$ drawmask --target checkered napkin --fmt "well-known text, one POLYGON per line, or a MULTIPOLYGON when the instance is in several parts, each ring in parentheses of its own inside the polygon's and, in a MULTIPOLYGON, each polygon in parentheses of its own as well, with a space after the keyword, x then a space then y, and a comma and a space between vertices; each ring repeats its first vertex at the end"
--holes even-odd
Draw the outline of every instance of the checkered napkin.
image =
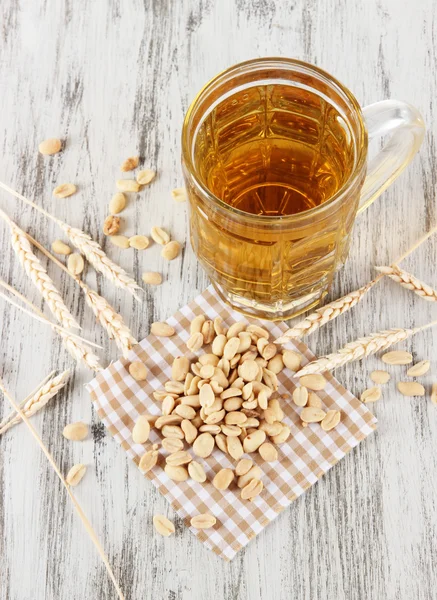
MULTIPOLYGON (((324 432, 318 424, 312 424, 305 428, 301 426, 299 418, 300 409, 287 400, 280 400, 285 416, 284 422, 291 428, 291 437, 279 447, 279 458, 277 462, 266 463, 256 454, 250 455, 263 471, 264 491, 251 502, 240 500, 240 491, 234 484, 226 491, 216 490, 210 482, 220 468, 234 468, 236 462, 216 448, 208 459, 196 459, 203 463, 208 480, 203 485, 190 479, 185 482, 175 482, 169 479, 163 469, 164 458, 146 475, 170 503, 194 534, 209 548, 226 560, 230 560, 271 521, 294 500, 313 484, 348 452, 375 429, 376 421, 372 413, 331 375, 327 374, 328 383, 325 390, 318 393, 327 409, 336 408, 342 411, 341 423, 331 432, 324 432), (191 517, 204 512, 212 513, 218 521, 214 528, 199 531, 190 526, 191 517)), ((137 417, 143 413, 161 415, 161 404, 153 399, 152 391, 163 388, 163 384, 171 377, 171 363, 177 355, 191 356, 186 347, 191 319, 203 312, 210 320, 220 315, 227 326, 246 318, 233 311, 219 299, 211 286, 167 321, 176 329, 176 335, 170 338, 160 338, 150 335, 131 351, 128 360, 122 359, 112 364, 87 385, 95 407, 104 424, 137 466, 145 448, 133 442, 131 432, 137 417), (139 359, 144 362, 150 371, 146 382, 136 382, 130 375, 127 368, 130 361, 139 359)), ((292 393, 296 383, 287 369, 278 375, 280 385, 279 392, 292 393)), ((314 357, 303 343, 297 341, 286 346, 290 349, 295 349, 304 355, 303 365, 314 357)), ((270 330, 275 339, 286 330, 286 324, 262 322, 262 326, 270 330)), ((149 440, 153 443, 160 441, 160 435, 153 429, 149 440)))

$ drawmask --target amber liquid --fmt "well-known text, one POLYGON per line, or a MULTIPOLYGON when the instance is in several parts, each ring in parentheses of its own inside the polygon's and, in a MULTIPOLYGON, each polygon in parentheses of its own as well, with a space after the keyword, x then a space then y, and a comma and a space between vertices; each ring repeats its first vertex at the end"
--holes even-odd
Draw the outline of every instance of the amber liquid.
MULTIPOLYGON (((288 85, 277 84, 252 87, 236 93, 219 103, 206 117, 199 127, 195 141, 194 154, 196 168, 205 186, 228 206, 253 215, 276 217, 298 214, 325 203, 342 188, 354 169, 355 154, 352 135, 344 118, 332 104, 316 93, 288 85)), ((307 307, 324 293, 337 264, 346 250, 348 236, 354 219, 358 198, 354 197, 322 218, 307 218, 297 227, 279 219, 273 224, 269 219, 246 219, 242 213, 215 211, 198 195, 192 191, 190 197, 192 210, 191 229, 193 247, 222 294, 236 306, 259 315, 260 306, 268 318, 279 318, 307 307)))

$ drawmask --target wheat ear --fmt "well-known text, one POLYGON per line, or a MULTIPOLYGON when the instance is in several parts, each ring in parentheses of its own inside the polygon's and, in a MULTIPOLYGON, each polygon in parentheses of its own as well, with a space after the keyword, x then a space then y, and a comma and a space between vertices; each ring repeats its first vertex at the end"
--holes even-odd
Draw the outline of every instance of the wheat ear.
POLYGON ((61 220, 55 217, 32 201, 17 192, 5 184, 0 181, 0 187, 25 203, 31 206, 57 224, 66 234, 74 246, 82 253, 98 272, 100 272, 115 285, 128 291, 140 302, 142 301, 136 293, 136 289, 141 289, 135 281, 118 265, 109 259, 99 244, 83 231, 72 227, 61 220))
MULTIPOLYGON (((26 417, 30 417, 43 408, 66 384, 70 375, 70 371, 67 370, 59 375, 52 378, 41 386, 37 391, 21 408, 26 417)), ((6 418, 7 421, 4 425, 0 426, 0 434, 4 433, 21 421, 21 417, 14 412, 6 418)))
POLYGON ((311 333, 350 309, 360 302, 368 291, 384 276, 380 275, 364 286, 316 310, 301 321, 288 330, 280 337, 275 340, 275 343, 280 344, 286 343, 292 339, 300 338, 311 333))
POLYGON ((46 270, 38 258, 34 253, 24 231, 17 226, 1 209, 0 215, 9 225, 11 232, 11 241, 13 249, 25 271, 41 294, 46 301, 52 313, 61 325, 67 329, 72 328, 81 329, 65 304, 59 291, 48 274, 46 270))
POLYGON ((437 291, 435 290, 425 283, 421 281, 411 274, 402 269, 395 264, 388 266, 375 267, 377 270, 402 286, 414 292, 425 300, 433 302, 437 302, 437 291))
POLYGON ((317 359, 309 363, 295 374, 296 377, 317 373, 322 373, 326 371, 330 371, 347 363, 358 360, 385 349, 419 332, 436 325, 437 321, 434 321, 426 325, 418 328, 408 329, 398 328, 380 331, 347 344, 336 352, 317 359))
POLYGON ((9 392, 8 392, 2 379, 0 377, 0 390, 9 401, 12 406, 21 418, 41 448, 64 487, 74 506, 88 534, 91 539, 104 563, 110 578, 116 590, 120 600, 125 600, 122 592, 113 572, 108 559, 92 526, 81 506, 75 497, 48 449, 26 415, 9 392))
POLYGON ((36 240, 27 234, 29 241, 34 245, 51 260, 67 273, 81 288, 85 296, 86 301, 92 310, 97 319, 108 334, 109 338, 114 340, 122 352, 125 359, 129 350, 138 343, 125 323, 122 317, 110 304, 107 300, 89 287, 78 277, 69 272, 65 265, 61 262, 36 240))
POLYGON ((31 308, 33 313, 18 304, 0 292, 0 296, 8 302, 23 312, 31 316, 37 320, 49 325, 61 336, 67 349, 70 353, 78 362, 83 361, 87 367, 97 372, 102 370, 98 357, 92 352, 90 346, 94 346, 100 348, 100 346, 76 335, 49 321, 41 311, 11 286, 10 286, 0 279, 0 285, 8 290, 19 298, 31 308))

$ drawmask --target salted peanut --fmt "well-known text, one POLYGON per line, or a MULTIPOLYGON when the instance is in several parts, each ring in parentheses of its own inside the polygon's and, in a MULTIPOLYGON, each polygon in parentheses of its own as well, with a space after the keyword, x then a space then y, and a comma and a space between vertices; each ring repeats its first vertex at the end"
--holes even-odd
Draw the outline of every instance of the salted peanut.
POLYGON ((277 421, 276 415, 274 410, 270 408, 267 408, 267 409, 263 411, 263 417, 268 424, 272 424, 276 421, 277 421))
POLYGON ((260 423, 259 419, 251 417, 248 417, 246 423, 245 421, 244 426, 246 429, 251 428, 255 428, 255 429, 259 427, 260 423))
POLYGON ((263 488, 263 484, 261 480, 256 479, 252 479, 241 491, 241 499, 251 499, 257 496, 262 492, 263 488))
POLYGON ((122 212, 126 206, 126 196, 122 192, 118 192, 113 195, 109 203, 109 211, 111 215, 115 215, 122 212))
POLYGON ((186 188, 176 188, 171 191, 171 194, 174 200, 179 203, 186 202, 187 198, 186 188))
POLYGON ((219 371, 216 370, 214 376, 219 383, 222 387, 226 388, 229 383, 227 379, 229 375, 230 371, 230 362, 226 359, 223 356, 219 361, 217 368, 219 371), (220 374, 221 371, 221 376, 220 374), (226 379, 226 384, 225 382, 226 379))
POLYGON ((83 272, 84 268, 84 259, 79 253, 73 253, 68 256, 67 265, 69 272, 75 275, 79 275, 83 272))
POLYGON ((243 445, 244 451, 247 453, 255 452, 260 446, 260 445, 264 443, 266 438, 266 433, 261 430, 257 430, 248 435, 244 440, 243 445))
POLYGON ((120 218, 113 215, 108 215, 105 220, 103 226, 103 233, 108 236, 112 236, 117 234, 120 230, 121 220, 120 218))
POLYGON ((164 246, 170 242, 170 236, 165 230, 160 227, 154 225, 151 229, 151 236, 154 241, 158 244, 164 246))
POLYGON ((298 371, 301 365, 302 357, 298 352, 289 350, 285 350, 282 355, 282 359, 285 367, 293 371, 298 371))
POLYGON ((145 416, 141 415, 137 419, 133 428, 132 433, 132 438, 135 443, 140 444, 144 444, 149 439, 150 431, 150 425, 148 420, 145 416))
POLYGON ((130 157, 125 160, 122 164, 120 168, 121 172, 127 172, 133 170, 138 167, 139 161, 139 157, 137 156, 133 156, 135 157, 130 157))
POLYGON ((283 417, 284 419, 284 414, 280 406, 279 400, 276 398, 274 398, 269 401, 269 406, 268 404, 269 409, 273 410, 274 413, 277 421, 282 421, 283 417))
MULTIPOLYGON (((228 387, 229 383, 228 379, 227 379, 226 375, 220 366, 215 367, 213 378, 212 376, 211 381, 212 384, 212 381, 216 381, 223 389, 222 391, 228 387)), ((222 364, 223 368, 224 368, 229 372, 228 368, 227 370, 227 365, 222 364)), ((219 366, 221 363, 221 361, 219 361, 219 366)))
POLYGON ((222 335, 226 334, 226 329, 223 325, 223 319, 219 316, 214 319, 213 324, 214 322, 214 328, 216 335, 222 335))
POLYGON ((173 466, 179 466, 188 464, 192 459, 191 455, 185 450, 181 450, 170 454, 166 459, 166 464, 173 466))
POLYGON ((265 421, 259 425, 260 430, 265 431, 265 433, 271 437, 278 435, 279 435, 282 430, 283 425, 281 422, 273 421, 272 423, 268 423, 265 421))
POLYGON ((260 479, 263 474, 261 468, 254 464, 247 472, 239 477, 237 481, 237 485, 240 489, 245 487, 252 479, 260 479))
POLYGON ((252 400, 254 401, 244 401, 242 405, 243 409, 255 409, 258 405, 257 399, 252 400))
POLYGON ((144 474, 150 471, 154 467, 155 467, 158 461, 158 451, 153 449, 146 452, 141 458, 139 462, 139 467, 140 471, 144 474))
POLYGON ((196 412, 194 408, 189 406, 180 404, 180 405, 176 406, 173 412, 180 416, 185 420, 190 420, 196 417, 196 412))
POLYGON ((431 396, 431 402, 436 405, 437 405, 437 383, 435 383, 432 385, 431 396))
POLYGON ((211 424, 211 425, 219 423, 224 419, 226 412, 223 408, 222 410, 214 412, 206 417, 205 422, 207 424, 211 424))
POLYGON ((222 392, 220 397, 224 400, 226 400, 233 397, 237 397, 242 395, 242 390, 238 388, 232 387, 230 387, 222 392))
POLYGON ((322 405, 322 400, 314 392, 310 392, 308 399, 307 406, 315 408, 322 408, 323 404, 322 405))
POLYGON ((404 351, 397 350, 386 353, 382 356, 382 361, 387 364, 392 365, 404 365, 409 364, 413 361, 413 357, 411 353, 404 351))
POLYGON ((253 463, 252 459, 241 459, 237 464, 235 470, 235 474, 239 477, 246 474, 252 468, 253 464, 253 463))
POLYGON ((210 364, 205 364, 207 365, 203 365, 200 369, 200 377, 205 380, 206 379, 210 379, 214 374, 214 366, 210 364))
POLYGON ((215 400, 215 395, 210 384, 207 383, 200 388, 199 397, 201 406, 204 407, 211 407, 213 404, 215 400))
POLYGON ((212 343, 212 347, 211 349, 213 354, 219 357, 222 357, 227 340, 226 336, 224 334, 220 334, 215 337, 215 338, 212 343))
POLYGON ((328 410, 324 418, 321 423, 321 426, 324 431, 330 431, 336 427, 339 423, 341 418, 341 413, 337 410, 328 410))
POLYGON ((219 361, 219 357, 211 353, 207 353, 200 356, 199 357, 199 361, 202 366, 207 365, 211 365, 214 367, 216 367, 219 361))
POLYGON ((203 336, 205 345, 206 344, 211 344, 215 336, 214 326, 212 320, 207 320, 203 323, 201 332, 203 336))
POLYGON ((227 438, 227 450, 230 455, 236 460, 240 459, 244 453, 243 446, 238 436, 231 436, 227 438))
POLYGON ((428 360, 424 360, 417 363, 408 369, 407 374, 408 376, 413 377, 417 377, 421 376, 425 374, 429 371, 430 367, 430 361, 428 360))
POLYGON ((191 518, 190 522, 191 526, 197 529, 208 529, 212 527, 216 524, 216 518, 212 515, 208 513, 203 513, 205 514, 200 514, 195 516, 191 518))
POLYGON ((181 430, 183 431, 186 442, 191 445, 197 437, 198 433, 197 429, 191 421, 187 419, 184 419, 180 424, 181 430))
POLYGON ((235 411, 231 412, 226 413, 225 422, 228 425, 240 425, 244 424, 247 420, 247 416, 243 413, 239 411, 235 411))
POLYGON ((260 356, 258 356, 255 360, 256 363, 262 368, 266 368, 267 366, 267 360, 266 360, 260 356))
POLYGON ((124 192, 137 192, 140 190, 140 186, 136 180, 130 179, 122 179, 116 181, 116 186, 119 191, 124 192))
POLYGON ((248 400, 252 394, 253 392, 254 385, 253 382, 249 382, 244 385, 242 389, 242 397, 244 400, 248 400))
POLYGON ((411 397, 416 396, 425 396, 425 389, 423 385, 417 382, 398 382, 397 387, 402 395, 411 397))
POLYGON ((236 354, 237 353, 240 342, 239 338, 237 337, 233 337, 229 339, 228 340, 225 345, 223 351, 223 357, 228 360, 230 361, 236 354))
POLYGON ((262 372, 263 379, 266 385, 274 391, 278 391, 279 383, 276 374, 275 374, 267 369, 268 368, 264 368, 263 367, 262 372))
POLYGON ((259 338, 256 343, 256 347, 258 352, 262 357, 262 352, 265 346, 266 346, 270 343, 269 342, 266 338, 259 338))
POLYGON ((208 432, 214 435, 221 433, 221 429, 220 425, 214 424, 204 424, 199 428, 199 432, 204 433, 204 432, 208 432))
POLYGON ((173 480, 173 481, 182 482, 187 480, 189 475, 187 469, 183 466, 174 466, 167 463, 164 468, 165 473, 167 474, 169 478, 173 480))
POLYGON ((165 245, 161 252, 161 256, 167 260, 171 261, 178 257, 181 251, 182 247, 180 243, 174 240, 172 241, 171 241, 165 245))
POLYGON ((210 380, 210 384, 215 394, 219 395, 220 394, 223 392, 223 387, 219 385, 220 384, 216 381, 212 379, 210 380))
MULTIPOLYGON (((155 400, 160 401, 162 402, 168 394, 166 390, 156 390, 152 394, 155 400)), ((174 397, 176 398, 177 396, 175 393, 174 397)))
MULTIPOLYGON (((277 353, 277 348, 275 344, 271 343, 267 343, 263 348, 261 352, 260 353, 263 358, 268 361, 272 359, 277 353)), ((259 339, 263 339, 265 338, 261 338, 259 339)))
POLYGON ((306 387, 310 390, 317 391, 321 391, 326 387, 327 381, 323 375, 319 374, 310 374, 302 376, 299 380, 301 384, 306 387))
POLYGON ((275 356, 268 361, 267 367, 269 370, 277 375, 278 374, 282 371, 284 367, 283 356, 280 354, 276 354, 275 356))
POLYGON ((72 466, 67 475, 66 480, 67 484, 73 487, 77 486, 80 482, 84 476, 86 472, 86 466, 83 464, 77 464, 72 466))
POLYGON ((62 184, 54 188, 53 192, 53 196, 59 199, 62 199, 70 196, 74 194, 77 190, 76 186, 74 184, 70 183, 65 183, 67 184, 62 184))
POLYGON ((206 320, 206 317, 202 314, 197 316, 191 321, 190 328, 190 334, 199 333, 201 333, 202 327, 206 320))
POLYGON ((151 324, 151 333, 156 336, 159 337, 172 337, 175 333, 175 329, 171 326, 164 322, 156 322, 151 324))
POLYGON ((129 246, 132 248, 139 250, 143 250, 147 248, 149 246, 150 242, 148 237, 143 235, 136 235, 129 238, 129 246))
POLYGON ((227 490, 234 478, 234 473, 231 469, 225 468, 217 472, 212 481, 213 486, 217 489, 222 490, 227 490))
POLYGON ((252 342, 251 339, 251 334, 247 332, 243 331, 238 334, 238 338, 240 341, 238 348, 238 354, 242 354, 248 351, 250 347, 252 342))
POLYGON ((254 381, 258 375, 259 369, 258 364, 253 360, 245 360, 238 368, 238 375, 243 378, 244 381, 249 382, 254 381))
POLYGON ((44 155, 52 155, 58 153, 62 147, 62 143, 60 139, 54 138, 49 138, 40 143, 38 147, 40 153, 44 155))
POLYGON ((297 387, 293 392, 292 397, 295 404, 300 407, 304 407, 307 405, 308 399, 309 393, 308 395, 308 390, 306 387, 302 386, 301 387, 297 387))
POLYGON ((183 356, 179 356, 174 359, 172 366, 172 370, 171 372, 172 376, 172 380, 180 382, 184 381, 189 371, 190 363, 187 357, 183 356))
MULTIPOLYGON (((249 350, 242 355, 240 359, 240 364, 248 360, 252 360, 254 361, 257 357, 258 356, 256 351, 249 349, 249 350)), ((255 349, 256 350, 256 346, 255 349)))
POLYGON ((195 440, 192 446, 194 454, 202 458, 207 458, 212 452, 215 444, 214 437, 210 433, 206 432, 207 433, 201 433, 195 440))
POLYGON ((227 439, 225 435, 221 433, 214 435, 215 443, 217 446, 222 452, 226 454, 228 453, 227 446, 227 439))
POLYGON ((190 395, 194 395, 199 391, 198 384, 201 380, 200 376, 194 376, 190 373, 188 373, 185 380, 184 387, 184 391, 185 395, 189 396, 190 395))
POLYGON ((178 452, 182 450, 183 450, 184 446, 183 441, 179 439, 175 438, 164 438, 162 441, 162 446, 167 452, 172 453, 178 452))
POLYGON ((128 370, 131 376, 137 381, 143 381, 147 380, 148 370, 141 361, 134 361, 129 365, 128 370))
POLYGON ((226 336, 228 340, 235 337, 238 337, 241 332, 245 331, 247 325, 248 324, 241 321, 240 322, 236 322, 231 325, 228 330, 226 336))
POLYGON ((167 424, 163 426, 162 425, 161 431, 163 436, 169 438, 175 438, 183 440, 185 437, 184 433, 181 428, 180 426, 176 425, 167 424))
POLYGON ((182 394, 184 391, 184 385, 181 381, 177 381, 169 380, 171 381, 167 381, 164 385, 165 390, 172 394, 182 394))
POLYGON ((201 333, 195 333, 191 335, 186 344, 188 349, 193 352, 198 352, 196 351, 200 350, 204 343, 203 336, 201 333))
POLYGON ((120 248, 123 249, 127 249, 130 247, 129 244, 129 238, 123 235, 114 235, 109 237, 110 242, 115 246, 120 248))
POLYGON ((199 462, 192 460, 188 465, 188 472, 190 477, 195 481, 202 483, 206 481, 206 475, 203 467, 199 462))
POLYGON ((264 410, 268 408, 268 394, 265 390, 261 390, 258 395, 257 402, 260 408, 264 410))
POLYGON ((168 396, 163 400, 162 407, 162 414, 165 415, 170 415, 175 407, 175 400, 172 396, 168 396))
POLYGON ((269 339, 269 332, 265 329, 256 325, 250 325, 245 329, 249 332, 255 334, 258 338, 261 337, 268 339, 269 339))
POLYGON ((150 169, 143 169, 145 170, 141 170, 137 173, 136 178, 137 182, 141 185, 148 185, 155 178, 156 174, 156 172, 150 169))
POLYGON ((375 386, 364 390, 365 391, 361 394, 360 398, 363 403, 369 403, 378 401, 381 397, 381 390, 379 387, 375 386))
POLYGON ((71 254, 72 251, 70 247, 66 244, 60 240, 55 240, 52 244, 51 246, 54 253, 67 256, 67 255, 71 254))
POLYGON ((176 425, 180 424, 183 419, 179 416, 174 414, 172 415, 164 415, 157 418, 155 422, 155 428, 160 429, 161 429, 165 426, 170 425, 176 425))
POLYGON ((228 437, 236 437, 240 435, 242 431, 240 426, 236 425, 230 425, 222 424, 221 427, 222 432, 228 437))
MULTIPOLYGON (((283 424, 282 423, 282 428, 280 432, 276 435, 271 437, 272 442, 276 444, 281 444, 285 442, 289 437, 291 434, 289 427, 283 424)), ((303 410, 307 410, 305 407, 303 410)))
POLYGON ((175 533, 175 527, 173 523, 168 519, 165 516, 157 514, 159 515, 154 515, 153 519, 153 523, 156 530, 159 534, 165 537, 169 537, 171 535, 175 533))
POLYGON ((278 453, 275 447, 271 444, 267 442, 264 442, 258 449, 258 451, 261 457, 267 462, 272 462, 277 460, 278 458, 278 453))
POLYGON ((383 370, 374 370, 370 375, 371 380, 375 383, 378 384, 384 384, 388 382, 390 380, 391 376, 389 373, 383 370))
POLYGON ((307 407, 302 410, 301 414, 301 418, 303 422, 312 423, 321 422, 326 415, 325 411, 321 409, 316 408, 312 407, 307 407))
POLYGON ((190 406, 194 408, 200 408, 201 404, 200 403, 200 399, 199 394, 193 394, 191 395, 183 396, 179 399, 181 404, 190 406))
POLYGON ((221 398, 215 398, 214 401, 211 406, 209 406, 203 407, 206 416, 213 414, 214 412, 221 411, 223 407, 223 402, 221 398))
POLYGON ((63 436, 67 439, 73 441, 83 441, 88 435, 88 427, 84 422, 79 421, 66 425, 63 430, 63 436))

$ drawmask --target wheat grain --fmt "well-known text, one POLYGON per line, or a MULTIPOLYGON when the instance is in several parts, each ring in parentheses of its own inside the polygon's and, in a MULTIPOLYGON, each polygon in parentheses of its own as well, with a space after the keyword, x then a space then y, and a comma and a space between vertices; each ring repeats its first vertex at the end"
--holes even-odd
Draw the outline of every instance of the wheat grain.
POLYGON ((52 313, 61 325, 66 328, 75 328, 80 329, 80 327, 68 309, 63 300, 61 295, 38 258, 34 253, 24 231, 19 228, 1 209, 0 216, 7 222, 10 227, 11 233, 11 241, 13 249, 25 271, 41 294, 46 301, 52 313))
MULTIPOLYGON (((49 401, 53 397, 66 385, 70 375, 70 371, 67 370, 57 376, 52 378, 40 387, 25 404, 21 407, 24 414, 28 417, 30 417, 43 408, 49 401)), ((21 421, 21 417, 14 412, 6 418, 6 421, 0 429, 0 434, 2 434, 21 421)))
POLYGON ((81 340, 75 338, 68 334, 68 332, 58 331, 63 341, 64 345, 71 355, 78 363, 83 362, 87 367, 96 372, 98 372, 102 370, 98 356, 94 354, 89 346, 81 340))
POLYGON ((99 540, 80 504, 72 493, 66 481, 52 456, 39 435, 25 414, 10 393, 8 392, 2 379, 0 377, 0 390, 8 400, 12 406, 24 422, 32 435, 38 443, 61 482, 64 486, 88 534, 91 539, 104 563, 108 573, 120 599, 125 600, 124 596, 112 570, 109 561, 99 540))
POLYGON ((78 282, 84 293, 87 304, 91 308, 97 319, 108 334, 109 338, 114 340, 125 358, 132 347, 138 343, 127 326, 124 322, 122 316, 116 312, 106 299, 90 288, 84 282, 80 281, 78 282))
POLYGON ((309 363, 295 374, 296 377, 301 377, 308 374, 319 373, 332 370, 349 362, 356 361, 373 354, 378 351, 383 350, 397 343, 418 332, 420 328, 408 329, 396 328, 398 329, 385 330, 375 333, 347 344, 337 352, 324 356, 309 363))
POLYGON ((300 338, 313 332, 335 318, 352 308, 362 300, 365 295, 382 277, 382 274, 365 285, 358 289, 318 309, 311 313, 301 321, 288 330, 280 337, 275 340, 275 343, 280 344, 286 343, 292 339, 300 338))
POLYGON ((419 296, 428 301, 435 302, 437 301, 437 291, 418 279, 413 275, 400 268, 398 265, 394 264, 392 266, 386 266, 376 267, 376 269, 403 287, 412 291, 419 296))

